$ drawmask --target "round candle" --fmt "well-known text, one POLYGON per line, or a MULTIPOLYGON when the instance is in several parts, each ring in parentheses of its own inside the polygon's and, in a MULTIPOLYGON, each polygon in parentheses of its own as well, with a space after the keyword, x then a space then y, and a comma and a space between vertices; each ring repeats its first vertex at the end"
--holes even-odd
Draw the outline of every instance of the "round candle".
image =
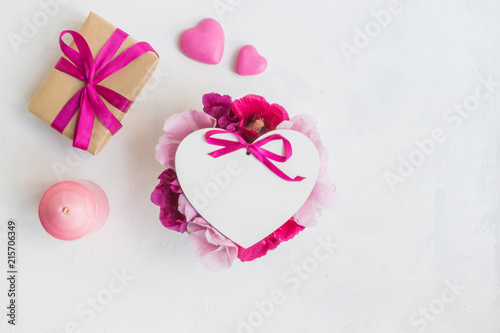
POLYGON ((87 181, 64 181, 55 184, 48 189, 43 195, 39 204, 39 217, 42 225, 47 232, 56 238, 63 240, 74 240, 82 237, 89 233, 94 232, 101 228, 105 222, 109 214, 109 205, 107 197, 103 190, 94 183, 87 181))

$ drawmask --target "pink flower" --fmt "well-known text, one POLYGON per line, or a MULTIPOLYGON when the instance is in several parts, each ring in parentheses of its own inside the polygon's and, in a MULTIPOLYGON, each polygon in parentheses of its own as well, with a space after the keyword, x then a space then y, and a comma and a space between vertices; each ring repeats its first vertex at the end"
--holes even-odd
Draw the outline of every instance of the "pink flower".
POLYGON ((160 206, 160 213, 159 217, 161 222, 166 228, 183 233, 187 230, 186 218, 178 209, 178 205, 179 197, 182 191, 179 185, 175 171, 171 169, 167 169, 159 176, 160 182, 151 194, 151 201, 156 205, 160 206))
POLYGON ((242 98, 234 101, 232 105, 234 113, 241 119, 239 123, 238 130, 244 139, 251 143, 261 135, 273 130, 283 121, 289 119, 288 113, 286 111, 283 107, 277 104, 269 104, 263 97, 255 95, 247 95, 242 98))
POLYGON ((178 202, 178 210, 186 217, 189 234, 188 239, 194 250, 201 258, 203 264, 208 268, 215 271, 230 267, 235 259, 238 252, 237 245, 223 235, 204 219, 199 214, 190 203, 184 194, 180 194, 178 202))
POLYGON ((185 216, 186 220, 186 221, 190 222, 191 221, 196 217, 200 216, 198 212, 195 209, 190 203, 184 193, 179 194, 178 205, 178 211, 185 216))
POLYGON ((292 218, 284 224, 270 235, 261 241, 250 247, 245 249, 237 245, 238 249, 238 258, 243 262, 247 261, 251 261, 255 259, 259 258, 265 255, 269 250, 273 250, 282 242, 287 241, 291 239, 304 229, 304 226, 298 225, 292 218))
POLYGON ((175 154, 180 143, 186 136, 195 131, 204 128, 214 127, 216 121, 214 118, 203 112, 194 110, 191 110, 170 116, 165 122, 163 129, 164 133, 156 147, 156 154, 155 156, 162 166, 175 170, 175 154))
POLYGON ((236 132, 237 130, 238 124, 240 121, 239 117, 232 111, 232 98, 227 95, 222 96, 216 93, 205 94, 202 98, 202 102, 204 106, 203 111, 211 116, 217 120, 217 127, 220 128, 225 129, 231 132, 236 132))
POLYGON ((204 266, 212 270, 217 271, 230 267, 237 256, 238 250, 236 245, 214 228, 205 220, 202 217, 198 216, 188 223, 188 227, 187 229, 189 233, 188 239, 195 252, 199 255, 204 266))
POLYGON ((317 217, 321 215, 322 210, 326 208, 332 208, 335 204, 337 196, 335 186, 331 181, 328 175, 327 164, 328 166, 328 153, 326 149, 323 145, 322 141, 316 127, 316 121, 309 115, 302 114, 294 117, 289 121, 285 121, 276 128, 281 129, 291 129, 305 134, 315 145, 318 150, 320 158, 320 168, 318 177, 314 187, 310 195, 304 204, 294 216, 298 224, 308 227, 318 223, 317 217))

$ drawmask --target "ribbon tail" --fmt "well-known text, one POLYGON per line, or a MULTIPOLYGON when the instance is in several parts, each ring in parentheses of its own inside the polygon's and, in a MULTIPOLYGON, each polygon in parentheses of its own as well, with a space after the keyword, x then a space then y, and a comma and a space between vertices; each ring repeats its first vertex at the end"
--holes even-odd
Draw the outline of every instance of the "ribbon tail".
POLYGON ((88 85, 88 93, 90 101, 97 116, 104 126, 114 135, 122 126, 120 122, 109 110, 101 98, 96 90, 93 85, 88 85))
POLYGON ((256 149, 257 147, 252 146, 249 150, 252 154, 271 171, 278 176, 284 180, 291 182, 296 182, 301 181, 306 178, 305 177, 299 176, 294 177, 296 178, 292 178, 287 175, 275 165, 265 156, 256 149))
POLYGON ((82 95, 82 99, 81 104, 80 111, 77 118, 73 143, 73 146, 80 149, 87 150, 89 145, 93 127, 94 119, 94 115, 93 108, 89 100, 88 95, 88 89, 85 89, 82 95))
POLYGON ((260 161, 274 173, 284 180, 291 182, 296 182, 301 181, 306 178, 305 177, 299 176, 297 176, 293 179, 287 175, 266 158, 264 156, 262 160, 258 158, 260 161))
POLYGON ((58 114, 51 124, 51 127, 58 131, 60 133, 62 133, 78 110, 81 103, 81 99, 85 93, 85 87, 77 92, 64 106, 58 114))

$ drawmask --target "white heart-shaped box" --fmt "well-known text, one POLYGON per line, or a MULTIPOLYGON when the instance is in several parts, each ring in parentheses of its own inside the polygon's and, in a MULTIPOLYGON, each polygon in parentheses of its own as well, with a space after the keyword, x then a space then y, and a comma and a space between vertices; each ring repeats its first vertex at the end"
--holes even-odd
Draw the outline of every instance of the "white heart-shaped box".
MULTIPOLYGON (((268 236, 286 222, 297 212, 307 199, 313 188, 319 172, 319 154, 311 140, 300 132, 285 129, 272 131, 258 138, 257 142, 273 134, 279 134, 288 140, 292 147, 292 156, 284 163, 271 161, 289 177, 301 176, 306 178, 301 181, 293 182, 284 180, 274 173, 254 156, 247 154, 244 148, 216 158, 208 154, 223 147, 206 143, 205 133, 213 128, 196 130, 186 137, 180 144, 176 153, 175 162, 178 180, 183 191, 192 206, 214 227, 231 240, 244 248, 248 248, 268 236)), ((284 154, 283 142, 276 139, 261 147, 280 155, 284 154)), ((217 138, 234 141, 238 141, 236 137, 230 133, 218 134, 217 138)))

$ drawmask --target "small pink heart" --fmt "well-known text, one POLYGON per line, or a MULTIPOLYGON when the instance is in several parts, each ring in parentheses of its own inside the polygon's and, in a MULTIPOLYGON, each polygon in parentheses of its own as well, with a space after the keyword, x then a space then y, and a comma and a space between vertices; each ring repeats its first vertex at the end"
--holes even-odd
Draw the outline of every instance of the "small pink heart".
POLYGON ((224 33, 221 25, 214 19, 207 18, 199 22, 197 26, 186 30, 181 34, 179 42, 181 49, 185 55, 194 60, 208 64, 218 64, 222 59, 224 47, 224 33))
POLYGON ((238 54, 236 64, 236 72, 240 75, 246 76, 259 74, 265 71, 268 64, 267 59, 260 55, 255 47, 251 45, 246 45, 242 47, 238 54))

